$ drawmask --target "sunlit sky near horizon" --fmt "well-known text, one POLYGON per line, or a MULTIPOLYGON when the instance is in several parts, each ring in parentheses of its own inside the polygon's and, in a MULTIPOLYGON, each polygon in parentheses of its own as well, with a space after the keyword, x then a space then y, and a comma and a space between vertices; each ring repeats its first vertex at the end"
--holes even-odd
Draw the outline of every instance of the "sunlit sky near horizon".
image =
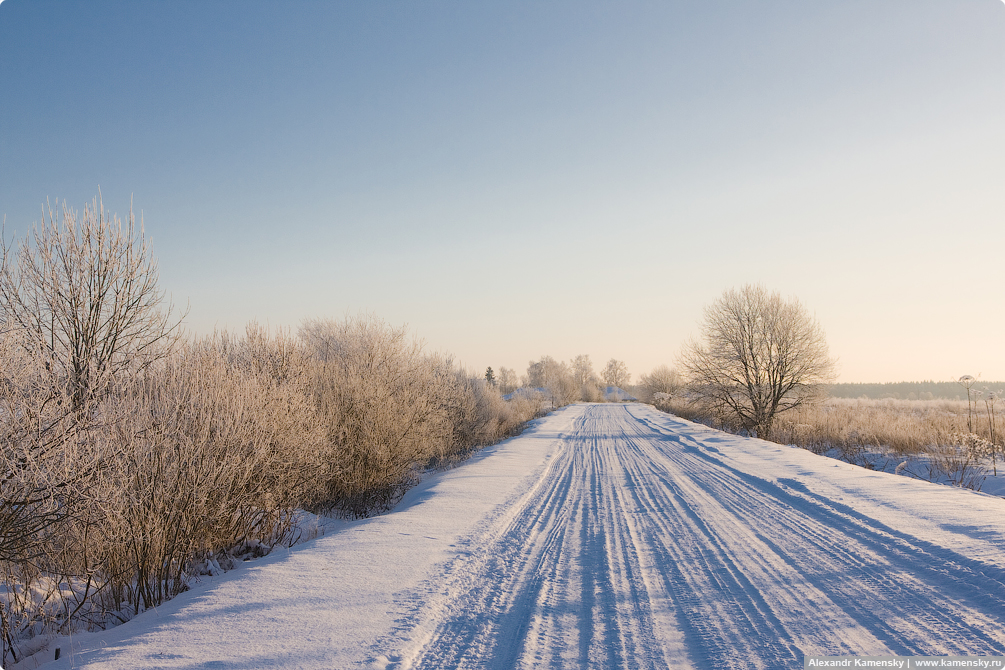
POLYGON ((843 381, 947 380, 966 374, 1005 380, 1005 273, 1005 4, 1002 0, 786 2, 61 2, 6 0, 0 4, 0 209, 9 239, 39 221, 42 204, 59 198, 79 210, 101 190, 105 208, 125 216, 132 202, 154 244, 162 288, 189 310, 189 331, 241 330, 249 320, 295 329, 303 318, 372 312, 392 324, 407 323, 431 350, 445 351, 473 370, 504 366, 524 372, 531 359, 589 354, 598 370, 612 356, 625 361, 634 376, 673 360, 682 342, 698 330, 703 307, 729 288, 755 282, 802 301, 824 327, 843 381))

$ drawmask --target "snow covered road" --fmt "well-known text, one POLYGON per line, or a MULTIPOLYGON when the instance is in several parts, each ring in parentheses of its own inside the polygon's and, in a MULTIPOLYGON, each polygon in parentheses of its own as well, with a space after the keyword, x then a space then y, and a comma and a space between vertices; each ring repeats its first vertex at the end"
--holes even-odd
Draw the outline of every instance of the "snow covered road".
MULTIPOLYGON (((797 449, 713 431, 638 404, 573 405, 546 418, 525 435, 493 447, 461 467, 433 478, 411 493, 393 514, 350 524, 341 531, 228 574, 118 628, 74 641, 73 667, 243 668, 248 667, 352 668, 798 668, 806 655, 1005 655, 1005 500, 865 470, 797 449)), ((66 657, 48 667, 71 667, 66 657)))

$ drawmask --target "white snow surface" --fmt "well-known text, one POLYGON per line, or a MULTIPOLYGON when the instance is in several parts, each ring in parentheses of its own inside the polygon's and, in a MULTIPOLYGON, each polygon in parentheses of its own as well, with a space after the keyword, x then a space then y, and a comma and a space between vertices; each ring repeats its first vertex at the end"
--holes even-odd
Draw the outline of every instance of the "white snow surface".
POLYGON ((253 562, 210 580, 120 627, 80 636, 55 642, 63 657, 44 668, 136 669, 285 668, 801 668, 804 655, 1005 655, 1005 499, 864 469, 795 448, 724 433, 635 404, 579 404, 539 420, 521 436, 488 448, 458 468, 435 475, 408 493, 391 514, 348 523, 337 532, 253 562))
POLYGON ((607 386, 604 390, 603 395, 604 399, 609 402, 635 401, 636 398, 620 387, 614 386, 607 386))

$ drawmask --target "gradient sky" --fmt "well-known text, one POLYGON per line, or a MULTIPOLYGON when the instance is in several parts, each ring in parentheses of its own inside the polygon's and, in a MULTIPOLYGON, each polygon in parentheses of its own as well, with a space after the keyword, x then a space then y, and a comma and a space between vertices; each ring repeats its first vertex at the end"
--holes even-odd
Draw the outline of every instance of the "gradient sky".
POLYGON ((7 0, 0 4, 0 206, 9 239, 37 222, 47 197, 80 208, 101 190, 106 210, 142 213, 160 268, 161 286, 189 310, 188 330, 242 329, 249 320, 295 329, 302 319, 369 311, 394 324, 406 323, 434 350, 451 353, 471 369, 505 366, 524 372, 530 359, 590 354, 598 370, 612 356, 626 361, 634 376, 673 360, 682 342, 698 329, 703 307, 729 288, 753 281, 801 300, 823 325, 844 381, 948 380, 966 374, 1005 380, 1005 4, 1002 0, 590 2, 59 2, 7 0))

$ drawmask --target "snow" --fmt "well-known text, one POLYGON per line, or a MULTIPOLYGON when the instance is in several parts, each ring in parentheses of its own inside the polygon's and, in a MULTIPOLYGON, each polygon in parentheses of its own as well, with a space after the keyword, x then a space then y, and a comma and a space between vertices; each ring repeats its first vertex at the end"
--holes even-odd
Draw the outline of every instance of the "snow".
POLYGON ((626 391, 618 386, 607 386, 603 392, 604 399, 609 402, 616 402, 633 401, 638 400, 626 391))
POLYGON ((1004 655, 1005 646, 1005 499, 862 468, 795 448, 720 432, 635 404, 579 404, 540 419, 521 436, 488 448, 460 467, 428 478, 386 516, 346 523, 335 532, 224 573, 117 628, 79 636, 55 641, 63 656, 45 668, 466 668, 559 667, 790 668, 802 665, 804 655, 1004 655))
MULTIPOLYGON (((934 475, 930 466, 932 459, 931 455, 927 453, 907 455, 899 455, 889 450, 866 450, 856 455, 852 462, 872 470, 887 472, 946 485, 955 485, 947 474, 936 469, 934 475)), ((999 497, 1005 496, 1005 462, 999 458, 996 469, 992 467, 992 461, 986 458, 979 461, 975 459, 970 474, 963 478, 968 480, 973 476, 976 490, 999 497)), ((823 453, 828 457, 844 460, 841 450, 831 449, 823 453)), ((957 482, 960 478, 959 473, 956 473, 957 482)))

